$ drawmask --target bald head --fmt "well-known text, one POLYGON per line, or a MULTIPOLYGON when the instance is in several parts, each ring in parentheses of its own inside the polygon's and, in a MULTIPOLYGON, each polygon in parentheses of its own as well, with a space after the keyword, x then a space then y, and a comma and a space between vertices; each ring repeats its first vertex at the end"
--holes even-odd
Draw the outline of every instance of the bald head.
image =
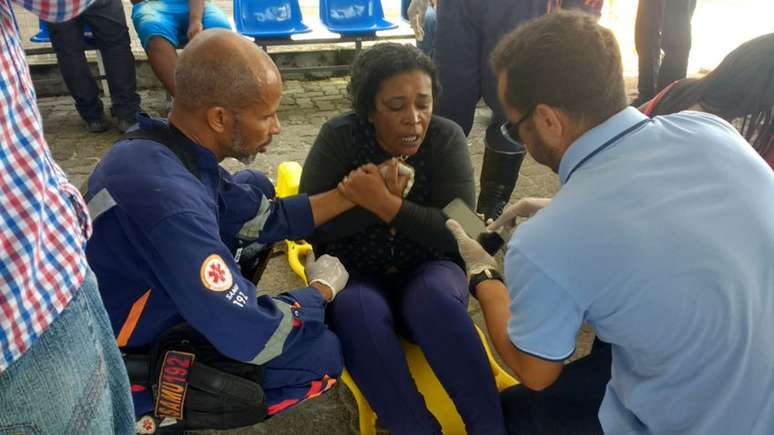
POLYGON ((216 106, 235 111, 259 102, 270 103, 267 99, 278 98, 281 91, 281 79, 277 67, 268 55, 251 41, 233 32, 221 29, 210 29, 202 32, 192 39, 182 52, 177 63, 175 73, 175 105, 186 111, 196 111, 216 106))

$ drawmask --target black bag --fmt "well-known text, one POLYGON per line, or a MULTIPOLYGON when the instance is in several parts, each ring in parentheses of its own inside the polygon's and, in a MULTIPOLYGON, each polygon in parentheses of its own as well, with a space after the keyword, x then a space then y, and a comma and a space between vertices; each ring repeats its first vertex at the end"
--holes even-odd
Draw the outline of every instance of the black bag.
POLYGON ((204 336, 185 323, 180 323, 161 334, 147 355, 129 354, 124 356, 131 383, 151 386, 156 405, 154 415, 158 422, 167 417, 176 418, 177 424, 158 428, 161 432, 201 429, 228 429, 254 425, 265 420, 268 415, 264 392, 260 384, 263 379, 263 367, 233 360, 223 355, 214 348, 204 336), (142 370, 145 359, 147 371, 142 370))

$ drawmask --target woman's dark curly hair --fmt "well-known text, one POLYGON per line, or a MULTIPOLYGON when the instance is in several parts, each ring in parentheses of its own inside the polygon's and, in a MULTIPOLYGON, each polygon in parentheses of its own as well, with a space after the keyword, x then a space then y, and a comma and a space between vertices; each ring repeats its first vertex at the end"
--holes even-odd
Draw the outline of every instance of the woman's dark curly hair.
POLYGON ((375 108, 375 98, 383 82, 401 73, 419 70, 426 73, 431 79, 433 97, 437 98, 441 91, 437 70, 431 59, 415 46, 393 43, 381 43, 364 50, 354 61, 351 68, 351 78, 347 89, 351 99, 353 110, 366 121, 375 108))
POLYGON ((736 119, 740 132, 762 156, 766 156, 774 152, 774 32, 745 42, 726 56, 716 69, 700 79, 684 79, 674 85, 658 103, 651 114, 653 116, 673 113, 690 108, 698 103, 706 111, 731 121, 736 119))

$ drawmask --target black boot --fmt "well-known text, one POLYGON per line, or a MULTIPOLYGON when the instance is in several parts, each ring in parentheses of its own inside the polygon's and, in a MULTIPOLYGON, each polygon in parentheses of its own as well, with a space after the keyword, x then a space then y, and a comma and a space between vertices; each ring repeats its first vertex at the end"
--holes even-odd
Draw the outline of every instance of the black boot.
POLYGON ((486 145, 484 156, 480 181, 481 190, 478 199, 476 211, 484 215, 486 219, 495 219, 500 216, 505 206, 508 202, 517 182, 519 170, 527 150, 523 149, 517 152, 503 152, 497 151, 486 145))

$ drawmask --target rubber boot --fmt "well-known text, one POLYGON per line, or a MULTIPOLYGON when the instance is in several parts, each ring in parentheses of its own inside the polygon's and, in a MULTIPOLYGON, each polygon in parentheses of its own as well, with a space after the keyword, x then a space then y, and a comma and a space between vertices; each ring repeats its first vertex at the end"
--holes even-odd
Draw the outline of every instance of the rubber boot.
POLYGON ((522 162, 526 153, 525 149, 513 152, 506 152, 498 151, 487 145, 485 150, 480 181, 481 190, 478 199, 476 211, 484 216, 486 220, 499 218, 515 187, 522 162))

